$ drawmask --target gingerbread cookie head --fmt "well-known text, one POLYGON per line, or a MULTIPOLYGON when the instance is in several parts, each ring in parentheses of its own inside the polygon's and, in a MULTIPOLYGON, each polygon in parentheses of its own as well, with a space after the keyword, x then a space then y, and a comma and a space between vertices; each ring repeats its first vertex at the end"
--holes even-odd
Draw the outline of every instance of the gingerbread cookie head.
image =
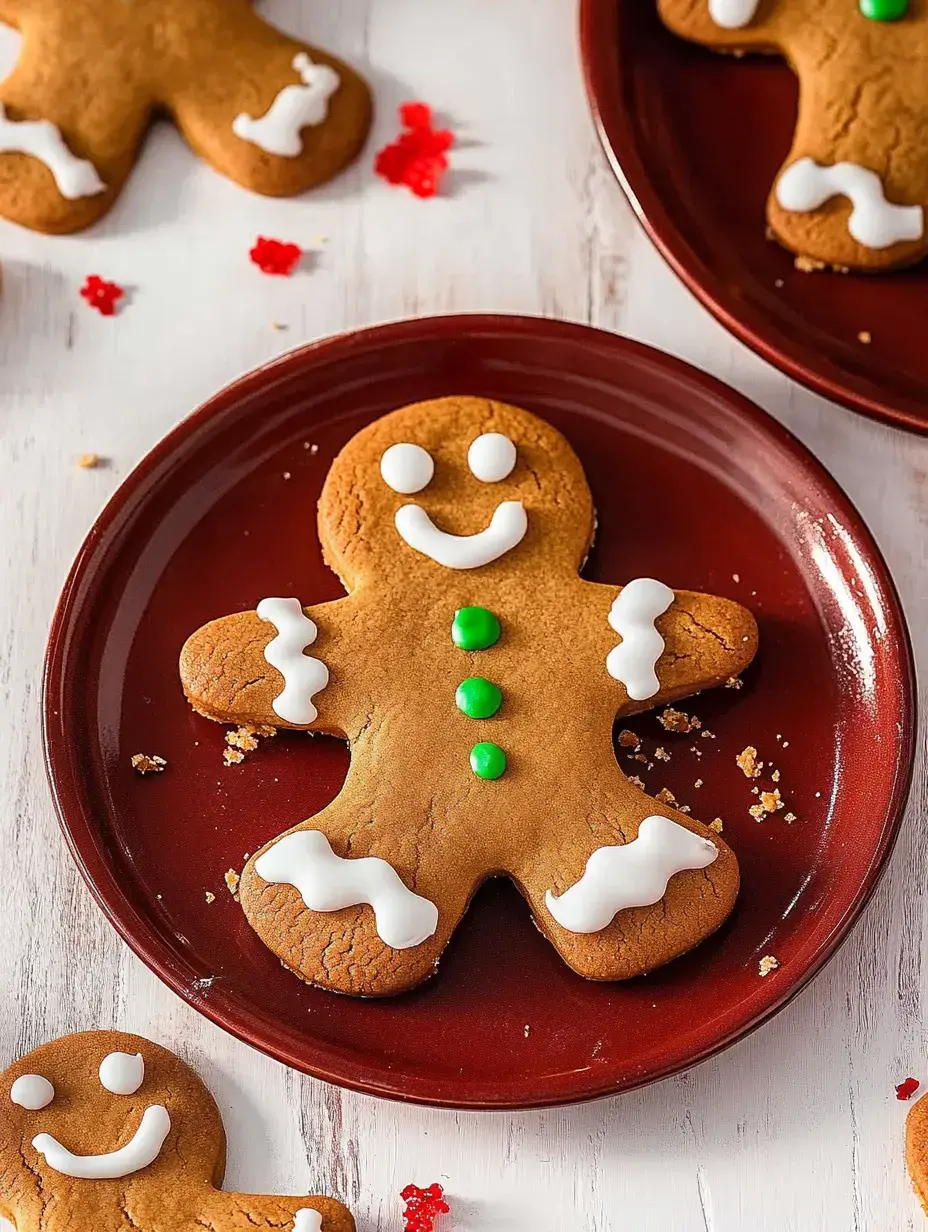
POLYGON ((471 397, 449 397, 406 407, 373 423, 353 437, 333 462, 319 505, 319 532, 327 562, 351 590, 366 579, 387 583, 400 577, 412 584, 439 585, 450 571, 471 572, 492 584, 518 560, 519 568, 575 575, 589 548, 593 531, 592 499, 581 465, 567 441, 554 428, 515 406, 471 397))
POLYGON ((245 1226, 299 1232, 354 1232, 352 1216, 339 1204, 326 1199, 294 1199, 220 1193, 225 1161, 225 1137, 218 1107, 201 1081, 177 1056, 141 1037, 115 1032, 96 1031, 74 1035, 41 1046, 0 1075, 0 1213, 21 1232, 100 1232, 130 1227, 140 1232, 193 1232, 204 1227, 224 1232, 245 1226))
POLYGON ((799 112, 792 148, 770 191, 767 214, 772 233, 785 247, 810 262, 841 269, 878 270, 913 263, 928 251, 928 166, 923 137, 928 107, 928 6, 924 0, 658 0, 661 17, 675 33, 718 50, 781 52, 788 60, 800 80, 799 112))
POLYGON ((370 125, 371 103, 367 86, 347 65, 274 29, 254 13, 246 0, 48 0, 3 0, 0 15, 23 32, 23 45, 17 66, 0 87, 0 215, 34 229, 54 233, 74 232, 101 217, 115 201, 133 165, 153 112, 169 113, 193 149, 224 174, 250 190, 272 196, 293 195, 331 178, 358 153, 370 125))

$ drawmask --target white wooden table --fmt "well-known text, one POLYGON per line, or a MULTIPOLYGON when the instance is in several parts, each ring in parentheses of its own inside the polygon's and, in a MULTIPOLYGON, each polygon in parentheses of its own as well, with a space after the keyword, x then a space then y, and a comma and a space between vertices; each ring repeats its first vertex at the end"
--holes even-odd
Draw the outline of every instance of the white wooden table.
MULTIPOLYGON (((38 691, 46 629, 65 571, 97 511, 129 470, 172 425, 223 383, 295 345, 346 328, 413 314, 475 310, 539 313, 590 322, 673 351, 736 386, 792 428, 830 468, 861 508, 895 572, 922 661, 928 656, 928 441, 862 420, 793 384, 723 332, 666 268, 631 215, 596 142, 581 83, 572 4, 557 0, 265 0, 264 11, 282 26, 347 56, 372 80, 380 110, 370 149, 358 166, 324 190, 291 202, 251 197, 199 164, 167 124, 155 129, 119 207, 86 236, 51 240, 1 225, 4 282, 0 313, 0 689, 6 722, 0 749, 0 833, 4 866, 0 961, 0 1065, 50 1037, 89 1027, 117 1027, 147 1034, 191 1058, 220 1100, 230 1137, 228 1183, 239 1189, 331 1192, 351 1204, 362 1232, 400 1229, 398 1189, 440 1178, 454 1203, 454 1228, 490 1232, 894 1232, 926 1225, 905 1179, 903 1114, 892 1088, 909 1073, 928 1081, 928 969, 923 970, 928 844, 924 739, 907 823, 884 882, 847 945, 814 983, 770 1025, 692 1073, 615 1100, 546 1113, 459 1115, 373 1101, 294 1074, 223 1034, 162 986, 117 938, 93 903, 60 841, 42 768, 38 691), (448 195, 425 203, 374 179, 370 153, 395 132, 395 103, 421 96, 445 114, 461 138, 448 195), (311 269, 289 280, 263 278, 246 259, 258 232, 319 248, 311 269), (91 271, 134 288, 124 310, 111 321, 88 311, 76 292, 91 271), (88 450, 112 459, 106 469, 78 470, 74 460, 88 450)), ((12 63, 17 39, 9 32, 0 49, 12 63)))

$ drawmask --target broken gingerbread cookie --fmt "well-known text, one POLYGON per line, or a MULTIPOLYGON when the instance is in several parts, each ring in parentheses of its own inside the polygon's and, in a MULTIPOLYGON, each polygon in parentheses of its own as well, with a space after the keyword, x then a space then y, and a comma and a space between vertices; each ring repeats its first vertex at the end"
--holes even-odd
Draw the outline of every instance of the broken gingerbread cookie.
POLYGON ((922 0, 658 0, 661 17, 674 33, 716 50, 738 53, 749 51, 783 54, 799 78, 799 109, 792 147, 768 197, 767 218, 775 238, 812 268, 822 265, 844 270, 877 271, 914 263, 928 252, 925 211, 928 206, 928 167, 924 139, 928 113, 928 9, 922 0))
POLYGON ((331 178, 358 154, 370 126, 371 102, 367 84, 345 64, 276 30, 255 14, 247 0, 0 0, 0 19, 20 29, 23 39, 19 62, 0 87, 0 216, 45 233, 70 233, 92 224, 111 208, 131 170, 154 112, 167 112, 192 148, 216 169, 244 187, 271 196, 292 196, 331 178))
POLYGON ((586 581, 578 576, 595 532, 593 502, 580 462, 561 433, 525 410, 480 398, 457 396, 406 407, 371 423, 346 444, 329 470, 319 505, 318 529, 326 561, 344 583, 348 597, 306 608, 298 597, 266 597, 252 610, 214 620, 189 637, 179 660, 183 688, 194 709, 217 721, 333 733, 348 739, 352 763, 342 791, 322 812, 269 841, 244 869, 239 892, 247 918, 269 948, 304 981, 358 996, 398 994, 429 976, 477 888, 490 876, 507 874, 526 897, 537 924, 572 968, 589 979, 618 980, 644 973, 692 948, 720 926, 736 901, 739 879, 736 857, 717 835, 699 822, 647 796, 619 770, 611 739, 614 720, 724 683, 751 662, 758 642, 754 618, 735 602, 638 577, 623 588, 586 581))
POLYGON ((20 1232, 70 1232, 133 1229, 140 1232, 235 1232, 243 1228, 282 1232, 355 1232, 354 1219, 341 1203, 323 1197, 300 1198, 228 1193, 220 1190, 225 1164, 225 1138, 220 1112, 208 1090, 188 1066, 167 1050, 138 1036, 108 1031, 90 1031, 45 1044, 6 1070, 0 1079, 0 1214, 20 1232))

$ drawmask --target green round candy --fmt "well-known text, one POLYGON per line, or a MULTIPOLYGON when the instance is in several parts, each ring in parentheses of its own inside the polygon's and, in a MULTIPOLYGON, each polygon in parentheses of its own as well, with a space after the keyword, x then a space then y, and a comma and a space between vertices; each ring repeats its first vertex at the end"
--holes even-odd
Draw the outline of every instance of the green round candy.
POLYGON ((490 717, 498 711, 502 703, 502 693, 498 686, 483 677, 471 677, 464 680, 457 688, 455 698, 457 708, 470 718, 481 719, 490 717))
POLYGON ((477 606, 468 606, 456 611, 452 625, 452 638, 455 645, 462 650, 483 650, 495 644, 501 636, 501 627, 498 618, 487 609, 477 606))
POLYGON ((859 0, 860 10, 864 17, 877 21, 895 21, 906 15, 909 5, 909 0, 859 0))
POLYGON ((470 764, 475 775, 481 779, 494 780, 502 776, 506 768, 506 756, 503 750, 496 744, 489 742, 481 742, 474 746, 470 754, 470 764))

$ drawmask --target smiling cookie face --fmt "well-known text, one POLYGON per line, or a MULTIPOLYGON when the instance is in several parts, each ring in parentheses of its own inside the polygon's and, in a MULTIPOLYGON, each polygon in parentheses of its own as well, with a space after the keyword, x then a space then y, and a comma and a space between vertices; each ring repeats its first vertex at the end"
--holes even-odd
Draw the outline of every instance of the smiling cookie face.
POLYGON ((17 1227, 45 1226, 45 1208, 53 1192, 56 1206, 87 1211, 88 1225, 109 1228, 114 1200, 133 1186, 133 1212, 142 1224, 149 1208, 153 1214, 166 1193, 220 1180, 224 1162, 224 1136, 217 1108, 202 1083, 185 1065, 167 1051, 139 1037, 112 1032, 88 1032, 42 1046, 9 1068, 0 1079, 0 1170, 5 1182, 0 1194, 0 1213, 19 1220, 17 1227))
POLYGON ((433 580, 444 571, 497 570, 518 563, 519 569, 576 572, 589 548, 593 530, 592 499, 579 462, 564 438, 553 428, 518 407, 473 397, 460 397, 413 405, 380 419, 352 438, 333 463, 320 500, 319 529, 327 561, 349 587, 358 585, 367 574, 433 580))

